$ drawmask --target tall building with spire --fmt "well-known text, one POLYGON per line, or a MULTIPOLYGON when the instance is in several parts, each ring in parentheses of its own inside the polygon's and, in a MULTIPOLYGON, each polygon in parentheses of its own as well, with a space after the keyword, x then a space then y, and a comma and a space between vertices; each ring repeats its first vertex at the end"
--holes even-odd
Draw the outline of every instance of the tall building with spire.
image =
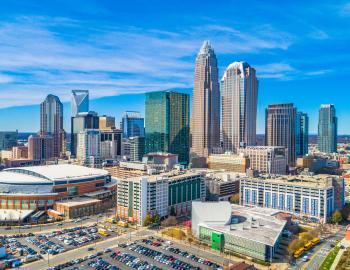
POLYGON ((222 128, 223 150, 226 151, 237 153, 238 149, 242 147, 256 145, 256 126, 257 108, 258 82, 255 69, 245 62, 235 62, 230 64, 224 73, 221 83, 222 105, 222 128))
POLYGON ((74 117, 79 113, 84 113, 89 111, 89 90, 72 90, 71 112, 73 118, 74 117))
POLYGON ((288 154, 288 162, 289 166, 295 166, 296 156, 295 133, 295 129, 296 109, 292 103, 288 103, 284 104, 279 104, 269 105, 266 110, 265 133, 266 146, 281 146, 285 147, 288 154))
POLYGON ((63 106, 58 97, 50 94, 46 98, 40 105, 40 132, 39 132, 41 136, 53 136, 53 142, 52 157, 59 157, 63 154, 64 150, 64 141, 63 118, 63 106))
POLYGON ((192 98, 191 134, 191 148, 190 152, 191 166, 194 167, 200 167, 206 165, 206 159, 213 149, 220 147, 220 96, 218 76, 218 72, 217 59, 213 49, 209 41, 205 41, 197 56, 195 66, 195 71, 194 86, 192 98))
POLYGON ((334 104, 322 104, 319 111, 318 134, 318 151, 326 153, 333 153, 337 152, 337 123, 336 110, 334 104))

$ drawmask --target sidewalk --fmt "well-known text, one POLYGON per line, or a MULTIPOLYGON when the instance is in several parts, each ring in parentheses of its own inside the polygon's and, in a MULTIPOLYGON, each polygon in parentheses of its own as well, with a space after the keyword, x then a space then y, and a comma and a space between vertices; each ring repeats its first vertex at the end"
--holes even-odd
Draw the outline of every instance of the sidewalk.
POLYGON ((345 237, 340 243, 341 246, 342 244, 345 248, 344 249, 340 249, 330 269, 331 270, 335 270, 339 262, 339 261, 343 254, 346 249, 346 248, 350 247, 350 241, 345 239, 345 237))

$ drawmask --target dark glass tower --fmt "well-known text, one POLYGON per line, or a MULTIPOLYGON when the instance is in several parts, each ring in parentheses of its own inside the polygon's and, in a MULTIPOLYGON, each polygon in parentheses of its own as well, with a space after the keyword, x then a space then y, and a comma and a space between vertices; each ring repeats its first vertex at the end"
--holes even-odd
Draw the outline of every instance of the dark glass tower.
POLYGON ((177 154, 180 163, 188 164, 189 158, 189 95, 187 94, 170 91, 162 91, 158 92, 146 93, 145 110, 146 111, 145 118, 145 134, 145 153, 158 152, 165 152, 177 154))
POLYGON ((318 135, 318 151, 326 153, 333 153, 337 152, 337 123, 336 110, 333 104, 322 104, 319 112, 318 135))

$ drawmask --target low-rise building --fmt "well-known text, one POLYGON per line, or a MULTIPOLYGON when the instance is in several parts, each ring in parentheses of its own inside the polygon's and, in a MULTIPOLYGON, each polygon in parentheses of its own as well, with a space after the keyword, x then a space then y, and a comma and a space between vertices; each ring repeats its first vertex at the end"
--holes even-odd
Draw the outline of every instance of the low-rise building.
POLYGON ((297 217, 310 219, 312 221, 326 222, 330 220, 332 214, 335 210, 340 209, 344 206, 345 189, 344 184, 344 178, 331 175, 300 175, 298 176, 282 176, 270 178, 242 178, 240 181, 240 199, 242 205, 253 206, 259 206, 269 208, 278 209, 282 211, 290 213, 297 217))
POLYGON ((225 172, 211 172, 206 174, 205 182, 206 190, 206 200, 211 201, 229 201, 230 197, 239 192, 239 187, 240 177, 245 177, 245 175, 225 172))
POLYGON ((230 252, 264 261, 271 262, 279 245, 280 239, 286 222, 275 217, 279 211, 255 207, 248 207, 237 205, 232 205, 228 202, 192 202, 192 229, 193 233, 200 241, 210 245, 212 249, 222 252, 230 252))
POLYGON ((209 156, 207 160, 208 166, 209 169, 218 170, 222 170, 234 172, 245 173, 246 171, 249 167, 249 160, 246 156, 242 155, 237 155, 230 153, 227 153, 223 154, 219 154, 213 155, 215 154, 209 155, 209 156))
POLYGON ((101 212, 102 206, 102 200, 80 197, 82 198, 77 198, 70 200, 59 202, 55 202, 54 206, 54 210, 60 213, 65 217, 63 218, 69 219, 92 215, 96 214, 101 212))

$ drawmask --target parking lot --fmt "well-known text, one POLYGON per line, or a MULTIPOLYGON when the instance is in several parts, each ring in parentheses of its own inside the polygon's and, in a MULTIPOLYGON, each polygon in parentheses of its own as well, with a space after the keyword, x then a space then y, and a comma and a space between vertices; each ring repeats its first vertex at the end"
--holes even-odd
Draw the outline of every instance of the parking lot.
MULTIPOLYGON (((112 270, 125 269, 148 270, 174 269, 187 270, 218 270, 222 268, 218 263, 199 256, 196 251, 191 252, 182 250, 182 246, 176 245, 174 243, 158 238, 148 237, 150 238, 138 240, 125 244, 120 244, 113 248, 108 248, 103 251, 96 252, 94 249, 87 250, 90 254, 59 265, 58 266, 47 268, 50 270, 78 270, 82 269, 91 270, 112 270)), ((217 257, 217 261, 221 258, 217 257)))
POLYGON ((6 268, 11 268, 18 267, 24 263, 29 263, 37 260, 48 259, 50 255, 52 256, 86 245, 99 242, 109 238, 109 237, 113 237, 125 232, 125 228, 117 230, 114 227, 114 230, 110 229, 106 230, 106 235, 100 235, 97 224, 87 226, 78 226, 73 228, 57 230, 49 233, 39 234, 28 233, 11 235, 4 236, 0 236, 0 244, 6 247, 7 253, 8 255, 5 261, 6 263, 6 268))

